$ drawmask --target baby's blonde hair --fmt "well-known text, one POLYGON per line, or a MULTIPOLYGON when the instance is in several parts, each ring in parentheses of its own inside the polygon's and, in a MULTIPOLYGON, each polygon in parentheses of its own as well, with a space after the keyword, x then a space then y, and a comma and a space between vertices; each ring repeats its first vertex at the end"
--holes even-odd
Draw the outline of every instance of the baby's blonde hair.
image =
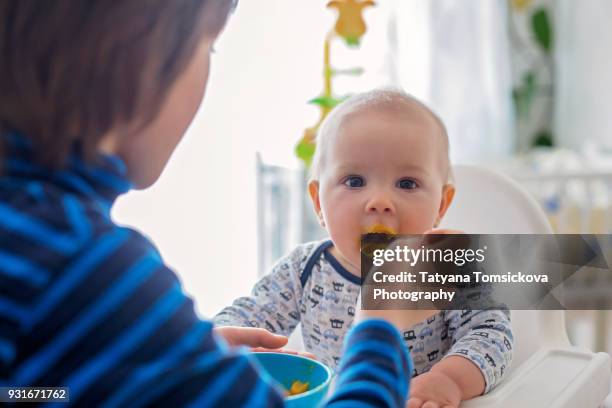
POLYGON ((310 179, 314 181, 319 180, 330 144, 342 125, 347 116, 361 110, 372 108, 401 110, 419 108, 432 117, 440 129, 445 151, 444 159, 448 170, 447 183, 452 183, 452 171, 450 166, 448 137, 445 125, 435 113, 423 103, 413 96, 401 90, 394 88, 380 88, 352 96, 334 108, 322 123, 316 138, 317 146, 310 170, 310 179))

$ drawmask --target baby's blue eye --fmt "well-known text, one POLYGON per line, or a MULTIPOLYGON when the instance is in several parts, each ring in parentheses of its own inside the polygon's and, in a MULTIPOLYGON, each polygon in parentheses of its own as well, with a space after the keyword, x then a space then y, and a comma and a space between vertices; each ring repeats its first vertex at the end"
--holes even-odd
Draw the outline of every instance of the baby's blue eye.
POLYGON ((414 180, 406 178, 402 179, 397 182, 397 187, 403 189, 411 190, 416 188, 418 187, 417 183, 414 180))
POLYGON ((343 184, 351 188, 356 188, 363 187, 365 184, 363 177, 359 176, 349 176, 344 180, 343 184))

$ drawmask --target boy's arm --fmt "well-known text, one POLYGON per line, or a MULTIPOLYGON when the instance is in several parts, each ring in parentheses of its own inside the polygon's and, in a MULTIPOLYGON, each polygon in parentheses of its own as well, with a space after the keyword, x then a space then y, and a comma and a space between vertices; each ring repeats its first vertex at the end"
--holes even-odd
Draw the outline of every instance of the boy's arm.
POLYGON ((409 389, 409 381, 413 369, 412 362, 401 337, 396 328, 385 320, 371 319, 362 322, 353 327, 346 338, 334 393, 325 406, 336 408, 344 407, 348 408, 361 407, 404 407, 409 389))
POLYGON ((6 299, 4 294, 0 294, 0 386, 6 386, 17 354, 17 334, 19 330, 18 314, 5 314, 4 312, 9 310, 1 310, 10 305, 9 304, 10 300, 6 299))
POLYGON ((272 271, 257 282, 253 288, 250 296, 237 298, 231 305, 221 310, 213 319, 216 325, 223 326, 261 327, 274 333, 289 336, 300 321, 299 301, 302 290, 300 280, 300 272, 296 267, 303 256, 301 249, 296 249, 295 251, 283 258, 273 267, 272 271))
POLYGON ((511 362, 513 352, 512 348, 513 336, 510 320, 509 310, 488 310, 462 311, 446 311, 446 318, 449 322, 449 335, 453 340, 453 344, 447 355, 438 363, 433 366, 432 370, 439 370, 456 380, 462 388, 462 393, 470 398, 488 392, 501 381, 507 372, 511 362), (462 380, 464 374, 473 377, 469 384, 462 380), (479 394, 476 388, 481 388, 479 394), (479 387, 474 387, 476 383, 479 387))

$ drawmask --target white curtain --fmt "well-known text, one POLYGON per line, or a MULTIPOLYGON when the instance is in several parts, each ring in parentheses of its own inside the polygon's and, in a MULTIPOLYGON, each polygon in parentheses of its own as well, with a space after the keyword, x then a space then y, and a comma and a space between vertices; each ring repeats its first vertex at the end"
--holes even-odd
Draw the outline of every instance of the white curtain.
POLYGON ((590 148, 605 149, 612 154, 612 53, 610 47, 612 43, 612 26, 610 22, 612 15, 612 2, 605 0, 576 1, 572 0, 558 0, 556 17, 558 38, 556 53, 558 61, 557 82, 556 133, 562 146, 577 149, 590 148))
POLYGON ((445 0, 396 1, 397 11, 395 24, 397 28, 396 48, 397 84, 429 104, 445 123, 448 128, 452 162, 493 161, 501 157, 506 157, 514 151, 513 111, 511 97, 511 74, 508 55, 507 18, 507 8, 505 0, 479 0, 467 1, 445 0))

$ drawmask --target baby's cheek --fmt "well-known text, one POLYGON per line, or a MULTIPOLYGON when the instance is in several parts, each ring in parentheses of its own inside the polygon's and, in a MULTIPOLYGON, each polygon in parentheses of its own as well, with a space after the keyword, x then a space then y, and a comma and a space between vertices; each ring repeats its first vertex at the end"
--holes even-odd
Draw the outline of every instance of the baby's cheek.
POLYGON ((332 239, 340 252, 353 263, 360 258, 360 253, 361 237, 359 229, 352 231, 351 225, 347 219, 344 223, 340 220, 334 224, 335 229, 329 231, 332 239))
POLYGON ((420 234, 432 228, 437 220, 438 208, 435 204, 428 202, 418 206, 410 211, 406 212, 402 220, 401 227, 402 225, 401 231, 404 233, 420 234))

